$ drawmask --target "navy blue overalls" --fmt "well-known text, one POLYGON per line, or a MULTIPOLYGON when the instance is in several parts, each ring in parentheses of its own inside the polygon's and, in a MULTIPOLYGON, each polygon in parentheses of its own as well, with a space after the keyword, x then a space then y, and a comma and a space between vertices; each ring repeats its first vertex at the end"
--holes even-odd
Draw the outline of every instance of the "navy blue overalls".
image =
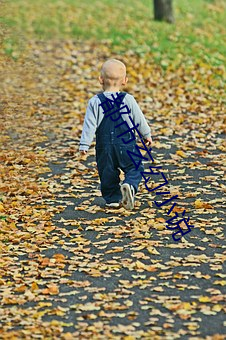
MULTIPOLYGON (((97 166, 101 184, 101 192, 103 197, 107 203, 119 202, 122 197, 119 184, 120 182, 120 169, 124 172, 125 176, 123 183, 127 183, 133 186, 136 192, 137 192, 139 184, 142 178, 140 172, 144 170, 142 162, 137 170, 135 166, 128 154, 127 149, 135 153, 136 139, 127 144, 123 144, 122 137, 125 141, 129 141, 133 136, 131 132, 128 132, 121 137, 116 137, 129 129, 128 128, 125 123, 118 127, 115 127, 124 121, 121 115, 117 112, 108 117, 104 117, 96 131, 96 156, 97 166), (112 121, 112 119, 117 119, 116 121, 112 121)), ((106 104, 106 98, 102 92, 98 96, 102 106, 105 101, 106 104)), ((113 108, 108 112, 114 112, 115 110, 119 110, 115 103, 113 108)), ((120 92, 120 97, 122 96, 121 103, 127 92, 120 92)))

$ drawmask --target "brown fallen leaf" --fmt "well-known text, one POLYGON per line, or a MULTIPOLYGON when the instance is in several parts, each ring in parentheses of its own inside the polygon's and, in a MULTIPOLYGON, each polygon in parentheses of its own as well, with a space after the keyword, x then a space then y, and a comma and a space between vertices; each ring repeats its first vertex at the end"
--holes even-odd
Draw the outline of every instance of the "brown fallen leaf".
POLYGON ((196 209, 204 208, 205 209, 212 209, 214 208, 211 204, 207 203, 204 202, 199 199, 197 199, 194 203, 196 209))

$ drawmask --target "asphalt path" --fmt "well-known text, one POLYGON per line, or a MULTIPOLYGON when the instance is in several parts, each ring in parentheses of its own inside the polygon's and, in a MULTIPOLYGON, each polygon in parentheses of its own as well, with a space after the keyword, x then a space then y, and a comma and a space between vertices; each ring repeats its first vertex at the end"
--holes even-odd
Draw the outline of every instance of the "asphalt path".
MULTIPOLYGON (((130 335, 137 339, 211 339, 219 333, 219 339, 223 339, 225 333, 224 324, 225 316, 223 311, 225 298, 223 258, 225 253, 223 230, 224 222, 224 213, 222 195, 223 180, 215 172, 220 153, 216 150, 210 152, 196 149, 186 160, 179 158, 177 162, 172 162, 172 157, 177 149, 172 140, 166 139, 167 148, 153 148, 152 153, 157 165, 161 165, 165 169, 170 188, 180 187, 180 191, 195 193, 205 202, 215 202, 213 209, 203 209, 198 215, 193 202, 198 197, 184 197, 182 204, 191 218, 194 229, 179 242, 173 242, 172 231, 167 230, 165 221, 167 217, 165 208, 156 208, 154 204, 155 195, 148 193, 143 184, 136 198, 136 204, 133 212, 126 211, 122 208, 118 210, 110 210, 105 208, 100 192, 93 147, 88 156, 81 159, 78 154, 71 151, 77 148, 77 141, 71 140, 58 141, 57 136, 51 135, 51 140, 40 147, 54 150, 55 157, 49 164, 51 171, 42 178, 52 178, 60 185, 54 204, 64 206, 64 210, 54 216, 53 220, 58 229, 74 231, 79 227, 79 235, 82 239, 73 244, 64 232, 61 236, 62 246, 57 245, 41 253, 50 258, 57 253, 62 253, 68 258, 67 279, 88 283, 83 287, 76 287, 77 294, 66 297, 66 301, 61 306, 68 308, 67 317, 63 320, 70 324, 65 330, 73 333, 75 338, 111 338, 120 339, 130 335), (188 165, 195 162, 198 166, 190 169, 188 165), (142 267, 142 264, 154 267, 142 267), (211 160, 207 158, 211 153, 211 160)), ((60 284, 60 292, 70 292, 69 284, 60 284)), ((173 136, 178 143, 183 136, 173 136)), ((52 316, 45 316, 44 320, 50 321, 52 316)), ((145 165, 146 170, 151 163, 147 161, 145 165)), ((53 304, 57 307, 59 302, 52 300, 53 304)))

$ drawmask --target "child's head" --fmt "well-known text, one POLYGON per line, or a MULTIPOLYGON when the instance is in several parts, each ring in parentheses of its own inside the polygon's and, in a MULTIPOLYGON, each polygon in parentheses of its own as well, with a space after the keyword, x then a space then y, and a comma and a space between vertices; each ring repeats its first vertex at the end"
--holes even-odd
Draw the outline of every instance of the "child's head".
POLYGON ((121 87, 122 85, 126 85, 128 79, 126 76, 126 66, 120 61, 116 59, 109 59, 102 65, 101 72, 99 79, 101 85, 102 85, 104 90, 114 91, 118 91, 121 87))

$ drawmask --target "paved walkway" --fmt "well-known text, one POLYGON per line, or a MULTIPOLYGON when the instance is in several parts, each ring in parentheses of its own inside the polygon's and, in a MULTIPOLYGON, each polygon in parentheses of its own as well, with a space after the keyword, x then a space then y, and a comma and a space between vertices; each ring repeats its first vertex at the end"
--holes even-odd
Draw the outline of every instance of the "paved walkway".
MULTIPOLYGON (((90 53, 90 49, 78 45, 76 53, 70 45, 62 57, 59 45, 46 47, 37 45, 34 51, 33 61, 39 71, 34 74, 39 81, 40 94, 35 88, 31 111, 23 126, 12 124, 12 119, 4 118, 4 136, 10 136, 4 141, 8 148, 8 155, 2 149, 3 171, 19 171, 18 175, 27 191, 30 172, 30 196, 20 190, 14 196, 3 188, 4 204, 13 197, 15 203, 19 194, 25 205, 22 216, 15 213, 11 217, 8 238, 2 239, 2 273, 0 277, 0 294, 2 298, 0 314, 0 339, 30 339, 34 338, 57 339, 120 339, 126 340, 141 339, 224 339, 225 273, 223 266, 225 255, 223 197, 222 134, 213 129, 211 139, 204 135, 202 123, 197 123, 190 131, 191 122, 195 122, 196 114, 191 112, 183 113, 184 121, 180 128, 176 127, 174 133, 169 133, 178 114, 167 117, 155 114, 148 119, 155 128, 153 155, 157 165, 161 165, 169 183, 167 187, 171 193, 179 195, 176 211, 180 213, 186 208, 186 216, 190 216, 194 229, 179 242, 174 242, 171 231, 166 229, 167 211, 171 205, 155 207, 155 193, 148 193, 143 183, 137 196, 134 211, 118 210, 106 210, 100 192, 93 146, 87 158, 81 158, 77 151, 83 117, 80 109, 85 106, 86 88, 90 89, 94 83, 92 78, 83 79, 78 70, 92 69, 86 73, 92 75, 94 68, 91 57, 84 58, 84 53, 90 53), (76 65, 73 74, 69 72, 72 60, 76 65), (77 96, 73 101, 72 94, 77 96)), ((151 186, 155 186, 158 181, 153 175, 151 186)), ((99 50, 96 55, 104 59, 99 50)), ((149 168, 150 162, 145 162, 145 167, 149 168)), ((2 219, 4 231, 6 221, 2 219)))

